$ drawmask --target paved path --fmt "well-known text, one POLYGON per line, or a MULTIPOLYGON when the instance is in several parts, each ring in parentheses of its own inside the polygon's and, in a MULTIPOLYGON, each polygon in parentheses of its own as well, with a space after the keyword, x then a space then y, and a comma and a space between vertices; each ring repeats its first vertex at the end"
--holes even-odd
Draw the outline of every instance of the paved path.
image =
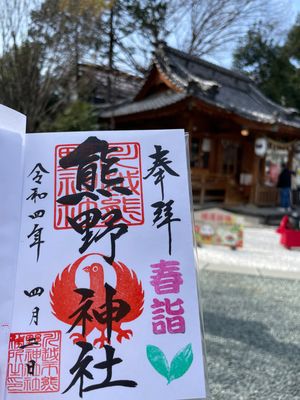
POLYGON ((261 227, 255 227, 247 226, 244 231, 244 247, 235 251, 223 246, 205 246, 198 249, 198 255, 200 268, 210 270, 223 271, 249 274, 254 275, 280 277, 295 279, 300 279, 300 249, 287 250, 279 244, 279 235, 275 232, 275 228, 261 227))
POLYGON ((201 271, 201 289, 204 313, 205 331, 205 338, 207 349, 209 382, 212 400, 300 400, 300 281, 286 280, 236 274, 201 271))

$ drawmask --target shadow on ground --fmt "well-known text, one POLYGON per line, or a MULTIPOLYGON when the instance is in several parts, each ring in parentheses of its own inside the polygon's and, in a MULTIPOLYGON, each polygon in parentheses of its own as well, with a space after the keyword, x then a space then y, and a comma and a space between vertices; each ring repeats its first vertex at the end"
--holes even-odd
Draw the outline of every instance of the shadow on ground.
POLYGON ((297 345, 277 341, 270 333, 268 326, 261 322, 253 321, 247 321, 239 319, 234 319, 219 313, 209 312, 204 312, 204 321, 205 331, 211 335, 218 336, 224 339, 232 339, 243 343, 249 346, 253 346, 260 350, 282 358, 284 357, 295 366, 296 365, 300 365, 300 346, 295 346, 297 345))

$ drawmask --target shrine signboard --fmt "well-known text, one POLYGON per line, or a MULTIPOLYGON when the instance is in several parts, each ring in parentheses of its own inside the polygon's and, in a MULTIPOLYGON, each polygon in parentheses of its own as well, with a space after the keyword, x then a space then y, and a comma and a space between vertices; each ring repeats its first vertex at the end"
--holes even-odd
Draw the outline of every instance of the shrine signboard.
MULTIPOLYGON (((26 399, 96 399, 102 398, 133 400, 161 398, 168 400, 207 399, 207 386, 205 376, 205 360, 196 273, 189 191, 189 178, 185 151, 186 141, 184 131, 92 132, 53 133, 25 135, 20 128, 15 133, 1 130, 0 137, 19 138, 19 145, 9 154, 1 154, 6 171, 14 159, 20 160, 10 180, 12 184, 22 188, 17 197, 20 204, 6 204, 5 214, 12 219, 15 230, 8 238, 16 250, 9 258, 11 288, 0 294, 0 312, 2 328, 1 349, 6 349, 0 372, 2 388, 1 400, 26 399), (5 298, 10 300, 10 312, 4 317, 5 298)), ((11 187, 1 188, 1 198, 6 197, 11 187)))
POLYGON ((208 209, 196 212, 195 215, 195 233, 197 244, 201 245, 205 244, 226 246, 235 249, 243 247, 243 219, 229 212, 215 208, 213 209, 208 209))

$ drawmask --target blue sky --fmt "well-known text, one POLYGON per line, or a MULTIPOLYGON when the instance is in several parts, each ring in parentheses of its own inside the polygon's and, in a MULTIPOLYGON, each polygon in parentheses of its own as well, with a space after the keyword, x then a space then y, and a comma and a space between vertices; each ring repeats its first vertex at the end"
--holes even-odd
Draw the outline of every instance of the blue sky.
POLYGON ((293 0, 293 7, 295 11, 296 12, 300 12, 300 1, 298 0, 293 0))
MULTIPOLYGON (((300 0, 285 0, 285 3, 289 3, 290 5, 290 10, 287 10, 286 20, 284 24, 284 30, 288 31, 290 27, 294 24, 298 13, 300 13, 300 0)), ((225 67, 226 68, 231 68, 232 60, 232 48, 231 48, 221 54, 217 54, 216 56, 211 56, 205 57, 207 60, 225 67)), ((266 0, 262 0, 260 1, 264 1, 266 0)))

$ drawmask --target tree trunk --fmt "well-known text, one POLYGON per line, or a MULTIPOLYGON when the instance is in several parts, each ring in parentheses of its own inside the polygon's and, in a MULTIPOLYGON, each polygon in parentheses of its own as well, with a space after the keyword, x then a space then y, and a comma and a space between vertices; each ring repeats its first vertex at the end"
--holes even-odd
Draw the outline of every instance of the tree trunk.
MULTIPOLYGON (((115 33, 114 30, 114 7, 111 7, 110 13, 109 30, 109 40, 108 61, 108 66, 107 87, 107 101, 109 104, 114 105, 113 81, 114 56, 115 33)), ((110 129, 114 129, 115 125, 114 117, 111 117, 110 122, 110 129)))

